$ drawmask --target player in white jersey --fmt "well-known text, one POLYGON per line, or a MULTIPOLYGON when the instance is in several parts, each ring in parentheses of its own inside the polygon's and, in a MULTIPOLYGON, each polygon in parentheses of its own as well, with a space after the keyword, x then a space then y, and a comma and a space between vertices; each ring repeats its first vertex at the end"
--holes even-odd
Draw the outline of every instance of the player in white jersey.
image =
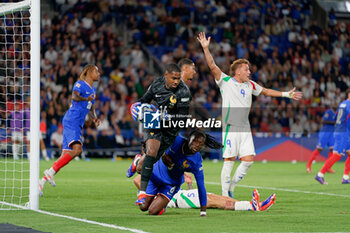
MULTIPOLYGON (((234 199, 230 197, 221 196, 216 194, 211 193, 207 193, 207 208, 214 209, 232 210, 241 211, 263 211, 267 210, 275 203, 276 199, 276 194, 274 193, 265 200, 260 203, 260 195, 256 189, 253 192, 253 196, 252 201, 241 201, 234 199)), ((167 207, 172 208, 194 208, 199 209, 200 207, 198 189, 193 189, 192 180, 191 175, 185 173, 185 181, 188 185, 188 190, 180 189, 173 197, 168 204, 167 207)), ((135 177, 134 182, 135 186, 139 189, 140 185, 140 175, 135 177)))
POLYGON ((209 46, 211 37, 206 38, 205 32, 201 32, 197 38, 203 49, 207 63, 213 75, 222 95, 222 117, 223 133, 222 138, 224 146, 223 151, 224 164, 221 175, 222 193, 223 196, 229 196, 233 197, 233 192, 236 185, 246 174, 254 160, 255 152, 250 126, 248 119, 252 101, 252 95, 257 96, 261 94, 273 97, 285 97, 297 100, 301 99, 303 92, 296 92, 295 88, 287 92, 282 92, 262 87, 253 81, 249 79, 251 73, 249 60, 243 59, 234 60, 230 67, 230 75, 223 73, 220 68, 216 65, 212 56, 209 50, 209 46), (241 161, 231 180, 231 174, 236 157, 238 157, 241 161))

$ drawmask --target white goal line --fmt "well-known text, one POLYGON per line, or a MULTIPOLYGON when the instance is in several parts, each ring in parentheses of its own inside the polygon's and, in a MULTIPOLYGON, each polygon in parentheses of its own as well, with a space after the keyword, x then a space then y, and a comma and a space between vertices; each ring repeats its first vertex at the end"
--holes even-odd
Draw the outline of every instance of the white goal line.
MULTIPOLYGON (((72 220, 90 224, 97 225, 104 227, 128 231, 138 233, 149 233, 144 231, 136 229, 119 226, 111 224, 103 223, 85 219, 78 218, 70 216, 63 215, 46 211, 40 210, 31 210, 32 211, 37 212, 43 214, 64 218, 72 220)), ((18 208, 26 210, 30 210, 29 208, 27 207, 9 203, 1 201, 0 200, 0 204, 18 208)))
MULTIPOLYGON (((350 198, 350 195, 340 194, 329 193, 321 192, 306 191, 300 190, 289 189, 270 187, 259 186, 241 185, 237 185, 238 187, 249 188, 265 189, 272 190, 289 192, 302 193, 309 194, 322 195, 333 196, 350 198)), ((216 182, 204 182, 207 184, 217 185, 221 185, 220 183, 216 182)))

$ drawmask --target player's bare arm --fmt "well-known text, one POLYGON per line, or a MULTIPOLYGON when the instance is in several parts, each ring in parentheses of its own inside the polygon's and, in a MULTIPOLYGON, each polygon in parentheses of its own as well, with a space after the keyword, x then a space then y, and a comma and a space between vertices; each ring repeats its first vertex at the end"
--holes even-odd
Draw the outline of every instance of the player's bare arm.
POLYGON ((209 46, 211 38, 211 37, 206 38, 205 32, 200 32, 197 38, 197 39, 200 43, 203 49, 207 63, 214 76, 214 77, 218 82, 220 79, 220 77, 222 72, 218 66, 216 64, 209 50, 209 46))
POLYGON ((72 100, 77 101, 92 101, 94 98, 94 94, 92 94, 88 97, 84 97, 80 96, 79 92, 75 91, 73 91, 72 96, 72 100))
POLYGON ((95 109, 95 107, 96 106, 92 105, 90 111, 88 112, 88 116, 92 119, 95 125, 95 127, 98 127, 100 125, 100 121, 97 117, 95 109))
POLYGON ((296 100, 300 100, 302 97, 303 93, 301 92, 297 92, 295 86, 293 89, 287 92, 282 92, 271 89, 263 88, 263 89, 260 93, 266 96, 277 97, 285 97, 290 98, 296 100))
POLYGON ((337 122, 335 121, 331 121, 323 120, 322 119, 321 124, 333 125, 337 122))

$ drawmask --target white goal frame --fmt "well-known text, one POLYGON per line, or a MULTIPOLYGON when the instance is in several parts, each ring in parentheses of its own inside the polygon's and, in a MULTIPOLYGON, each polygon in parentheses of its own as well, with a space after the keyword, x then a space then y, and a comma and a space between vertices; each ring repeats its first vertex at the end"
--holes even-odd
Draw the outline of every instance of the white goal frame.
MULTIPOLYGON (((26 0, 16 3, 0 3, 0 16, 2 16, 14 12, 30 8, 30 26, 31 30, 30 37, 30 139, 30 146, 31 150, 29 180, 30 180, 29 189, 29 202, 26 207, 32 210, 39 210, 39 161, 40 153, 39 149, 40 121, 40 0, 26 0)), ((7 203, 10 205, 16 207, 16 204, 7 203)), ((21 205, 20 208, 24 208, 21 205)))

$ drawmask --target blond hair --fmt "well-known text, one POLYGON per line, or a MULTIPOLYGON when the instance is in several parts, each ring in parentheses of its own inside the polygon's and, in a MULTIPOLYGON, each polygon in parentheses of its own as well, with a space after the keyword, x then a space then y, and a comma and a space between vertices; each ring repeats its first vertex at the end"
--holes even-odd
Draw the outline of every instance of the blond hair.
POLYGON ((91 68, 95 68, 97 67, 93 64, 87 64, 84 68, 81 74, 80 75, 79 79, 84 81, 87 74, 89 72, 93 69, 91 68))
POLYGON ((250 66, 250 62, 246 59, 238 59, 236 60, 231 64, 230 69, 230 76, 233 77, 235 76, 236 72, 237 69, 241 67, 242 64, 248 64, 246 65, 250 66))

